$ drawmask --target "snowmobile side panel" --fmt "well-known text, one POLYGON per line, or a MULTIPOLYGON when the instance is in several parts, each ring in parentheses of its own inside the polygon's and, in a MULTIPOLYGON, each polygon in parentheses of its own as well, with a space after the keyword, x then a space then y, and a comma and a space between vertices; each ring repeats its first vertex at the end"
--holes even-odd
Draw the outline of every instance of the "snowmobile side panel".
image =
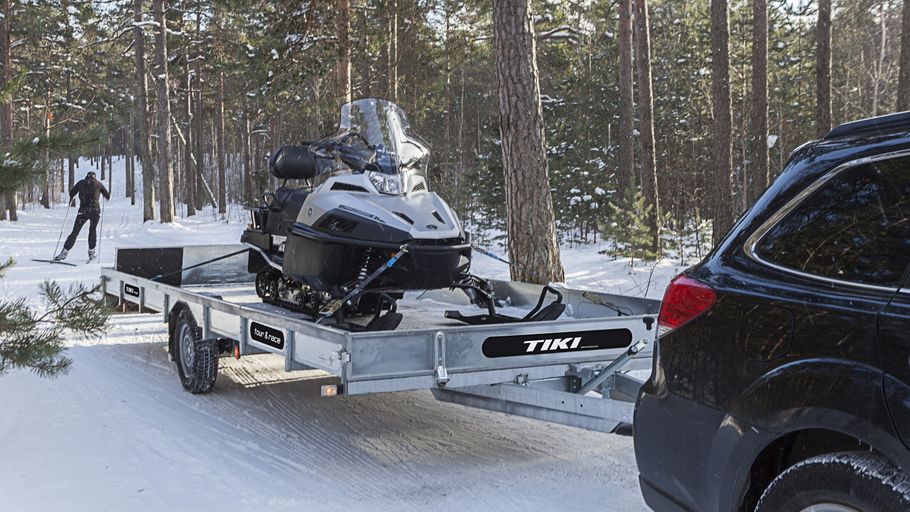
MULTIPOLYGON (((378 243, 343 237, 318 231, 304 225, 296 224, 291 228, 284 259, 284 273, 319 290, 328 290, 336 283, 348 283, 356 280, 365 260, 372 257, 367 269, 371 270, 398 250, 402 244, 395 242, 378 243)), ((377 282, 377 287, 390 281, 402 289, 430 289, 450 286, 457 275, 468 267, 470 254, 470 245, 459 240, 449 245, 427 245, 407 240, 409 252, 377 282)))
POLYGON ((375 242, 401 245, 411 238, 407 231, 396 228, 378 220, 371 219, 341 208, 328 211, 313 223, 312 229, 343 237, 369 241, 372 246, 375 242))

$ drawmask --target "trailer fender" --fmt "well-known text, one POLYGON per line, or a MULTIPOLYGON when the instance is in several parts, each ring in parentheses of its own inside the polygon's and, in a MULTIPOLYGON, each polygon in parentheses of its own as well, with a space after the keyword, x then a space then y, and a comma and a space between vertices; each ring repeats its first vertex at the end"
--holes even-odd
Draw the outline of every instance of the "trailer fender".
MULTIPOLYGON (((193 315, 191 308, 185 302, 181 301, 174 304, 167 315, 168 323, 168 357, 171 362, 174 362, 175 340, 175 328, 177 319, 181 312, 185 310, 189 315, 193 315)), ((193 317, 195 321, 197 319, 193 317)))

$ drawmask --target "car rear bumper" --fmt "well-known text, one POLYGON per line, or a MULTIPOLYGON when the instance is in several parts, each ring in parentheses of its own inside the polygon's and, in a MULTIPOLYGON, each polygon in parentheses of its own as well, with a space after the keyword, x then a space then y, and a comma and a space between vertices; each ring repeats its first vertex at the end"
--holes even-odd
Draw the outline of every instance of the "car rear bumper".
POLYGON ((740 475, 729 474, 726 469, 730 449, 740 437, 723 425, 726 416, 721 412, 669 393, 654 394, 650 380, 642 389, 636 408, 634 423, 634 445, 643 496, 647 504, 657 512, 676 512, 680 511, 703 512, 726 510, 720 503, 728 502, 731 489, 737 488, 740 475))
POLYGON ((691 509, 686 508, 682 505, 673 500, 673 498, 667 495, 661 490, 639 474, 639 479, 641 491, 647 505, 652 509, 658 512, 696 512, 691 509))

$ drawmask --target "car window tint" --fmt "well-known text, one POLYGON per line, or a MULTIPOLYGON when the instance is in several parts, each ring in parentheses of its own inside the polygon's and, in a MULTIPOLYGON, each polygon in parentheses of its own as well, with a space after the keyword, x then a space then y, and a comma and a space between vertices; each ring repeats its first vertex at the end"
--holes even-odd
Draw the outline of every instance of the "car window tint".
POLYGON ((765 235, 756 248, 756 253, 764 260, 818 276, 878 286, 897 287, 905 270, 910 262, 910 157, 902 157, 854 167, 842 172, 806 199, 765 235))

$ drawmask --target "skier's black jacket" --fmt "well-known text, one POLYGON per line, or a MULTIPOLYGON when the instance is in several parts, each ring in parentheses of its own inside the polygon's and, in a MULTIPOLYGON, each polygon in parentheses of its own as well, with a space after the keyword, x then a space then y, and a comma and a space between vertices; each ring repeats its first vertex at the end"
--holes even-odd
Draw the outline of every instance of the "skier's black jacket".
POLYGON ((93 178, 87 177, 76 183, 70 191, 70 197, 72 200, 78 193, 80 205, 79 211, 94 210, 100 210, 99 200, 101 194, 107 199, 111 199, 108 191, 101 182, 93 178))

